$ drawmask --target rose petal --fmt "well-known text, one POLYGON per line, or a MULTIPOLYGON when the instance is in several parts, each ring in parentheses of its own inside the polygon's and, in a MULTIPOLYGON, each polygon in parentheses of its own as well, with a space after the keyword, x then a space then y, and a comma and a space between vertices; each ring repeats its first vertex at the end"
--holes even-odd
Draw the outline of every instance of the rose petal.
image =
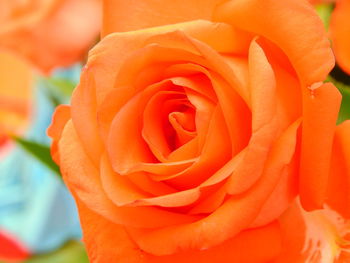
POLYGON ((256 182, 261 175, 270 148, 276 137, 278 125, 276 118, 277 103, 276 90, 276 85, 274 73, 261 47, 254 40, 250 46, 249 59, 249 67, 251 96, 252 112, 252 134, 244 156, 240 164, 229 179, 227 185, 228 192, 232 194, 237 194, 247 190, 252 184, 256 182))
POLYGON ((300 176, 299 182, 300 200, 304 209, 309 210, 322 208, 326 193, 327 183, 329 175, 331 152, 336 122, 341 99, 339 91, 331 83, 327 83, 315 89, 305 90, 303 96, 304 100, 303 105, 303 117, 302 132, 301 153, 300 176))
POLYGON ((155 174, 175 174, 190 166, 194 161, 194 159, 183 160, 175 162, 159 163, 148 147, 142 136, 142 117, 143 111, 147 103, 154 93, 158 91, 170 89, 173 87, 171 81, 165 80, 157 84, 151 86, 135 96, 124 105, 115 117, 112 123, 108 141, 108 152, 114 170, 120 174, 125 174, 140 171, 146 171, 155 174))
POLYGON ((136 30, 144 28, 171 24, 200 19, 210 19, 212 15, 212 11, 216 4, 223 0, 164 0, 148 0, 147 2, 136 0, 126 2, 122 0, 104 0, 104 13, 103 30, 102 35, 104 36, 113 32, 127 31, 136 30))
POLYGON ((281 248, 281 244, 279 227, 276 223, 252 230, 245 231, 236 237, 225 242, 216 247, 207 250, 186 252, 165 256, 156 256, 146 253, 138 248, 129 236, 122 226, 113 223, 90 210, 83 203, 78 202, 79 213, 83 215, 81 218, 84 235, 84 242, 87 248, 90 261, 95 263, 116 262, 122 261, 126 259, 131 263, 136 263, 140 262, 149 263, 175 263, 182 262, 186 263, 197 262, 205 263, 220 262, 242 262, 247 263, 268 262, 277 256, 281 248))
MULTIPOLYGON (((142 189, 136 187, 127 177, 119 175, 113 171, 108 159, 107 155, 103 155, 101 162, 101 179, 103 187, 106 193, 111 200, 118 206, 147 206, 174 207, 179 207, 188 205, 193 203, 199 198, 201 193, 198 189, 192 189, 185 191, 181 191, 169 193, 154 197, 146 194, 142 189)), ((142 176, 147 176, 145 175, 139 175, 142 176)))
POLYGON ((109 161, 107 154, 104 154, 101 159, 100 170, 100 174, 102 186, 105 191, 106 195, 118 206, 123 206, 128 205, 138 199, 146 198, 151 196, 146 193, 141 189, 137 187, 125 176, 120 175, 114 172, 109 161))
POLYGON ((154 196, 158 196, 176 192, 178 191, 165 183, 155 181, 149 178, 149 174, 145 172, 138 172, 136 173, 132 173, 127 175, 127 178, 135 185, 139 188, 148 193, 149 193, 154 196))
POLYGON ((297 169, 298 167, 296 162, 297 158, 294 158, 290 164, 286 166, 280 179, 280 180, 270 195, 268 199, 262 208, 259 214, 254 221, 250 227, 254 228, 255 227, 263 226, 273 221, 281 216, 283 212, 285 212, 297 195, 298 188, 297 181, 297 169))
POLYGON ((80 81, 80 83, 74 91, 72 97, 71 108, 72 120, 75 127, 77 127, 76 131, 79 137, 88 156, 88 157, 92 159, 96 167, 98 166, 101 156, 104 150, 102 141, 99 134, 98 126, 96 120, 97 103, 96 98, 96 81, 94 77, 91 73, 89 69, 85 69, 82 74, 80 81))
MULTIPOLYGON (((231 84, 236 88, 235 83, 227 83, 227 80, 218 75, 215 71, 209 70, 202 66, 190 64, 181 65, 181 68, 190 72, 193 70, 203 73, 211 82, 212 88, 214 93, 210 96, 217 98, 217 104, 219 104, 222 109, 227 124, 227 128, 230 133, 232 149, 234 153, 239 151, 245 147, 251 134, 250 128, 251 124, 251 114, 247 106, 244 102, 241 97, 237 96, 237 93, 232 90, 231 84)), ((204 124, 209 121, 208 117, 210 116, 207 109, 210 107, 201 107, 202 114, 204 118, 204 124), (207 114, 208 118, 205 118, 207 114)), ((165 75, 166 74, 172 74, 175 72, 179 73, 179 65, 167 68, 165 75)), ((229 70, 225 70, 224 78, 228 75, 233 76, 235 73, 229 70)), ((184 81, 178 81, 180 78, 174 78, 179 85, 184 81)), ((215 63, 220 63, 217 59, 217 57, 214 58, 215 63)), ((221 66, 225 65, 226 59, 225 61, 221 61, 221 66)), ((201 137, 200 132, 197 136, 201 137)), ((210 92, 206 92, 205 94, 210 94, 210 92)), ((200 144, 201 142, 203 139, 200 139, 200 144)))
POLYGON ((193 207, 189 212, 189 214, 200 214, 211 213, 215 211, 224 201, 226 196, 226 190, 224 185, 217 189, 210 195, 206 197, 193 207))
POLYGON ((327 203, 335 210, 341 214, 346 218, 350 218, 350 135, 350 121, 346 121, 338 126, 337 126, 333 143, 332 160, 327 193, 327 203))
POLYGON ((300 87, 300 81, 297 76, 294 70, 285 54, 280 50, 278 46, 262 38, 258 38, 256 41, 262 48, 273 70, 276 81, 276 93, 278 102, 277 103, 277 118, 279 121, 279 126, 282 130, 286 128, 293 122, 299 118, 302 114, 302 90, 300 87))
POLYGON ((234 1, 226 1, 217 8, 214 13, 214 20, 225 22, 239 28, 265 37, 278 45, 290 59, 303 85, 308 86, 325 79, 331 69, 334 65, 334 59, 324 27, 321 21, 312 6, 306 1, 285 0, 283 1, 269 0, 265 1, 255 0, 236 0, 234 1))
POLYGON ((51 147, 51 155, 54 161, 58 164, 60 163, 59 156, 60 155, 58 147, 58 143, 61 138, 64 128, 67 123, 71 118, 71 107, 67 105, 59 105, 55 110, 55 111, 52 118, 52 122, 50 126, 48 127, 47 131, 47 135, 53 139, 51 147))
POLYGON ((304 250, 304 244, 306 241, 306 227, 304 219, 300 208, 296 201, 291 206, 282 216, 279 220, 281 225, 281 232, 283 243, 281 254, 275 259, 275 263, 286 263, 305 262, 307 255, 304 250))
MULTIPOLYGON (((169 119, 170 117, 179 106, 187 102, 184 92, 179 91, 175 91, 176 87, 177 86, 157 92, 151 97, 142 110, 143 112, 143 117, 141 121, 142 136, 149 148, 157 159, 161 162, 166 162, 167 158, 171 152, 177 149, 176 144, 176 134, 170 124, 169 119)), ((197 156, 192 156, 193 158, 197 156)))
POLYGON ((249 193, 238 197, 233 196, 229 199, 213 213, 206 217, 190 224, 183 224, 169 227, 150 230, 127 228, 130 235, 140 248, 149 253, 156 255, 167 255, 180 252, 184 250, 199 249, 206 249, 219 244, 226 240, 235 236, 253 222, 270 194, 277 184, 282 175, 282 171, 291 160, 294 154, 294 149, 296 142, 296 131, 300 123, 296 122, 277 140, 270 152, 263 175, 256 185, 251 189, 249 193))
POLYGON ((62 174, 66 184, 76 196, 77 202, 81 201, 91 209, 102 216, 107 218, 115 223, 137 227, 151 228, 191 222, 199 218, 199 217, 170 212, 160 209, 152 207, 117 207, 106 195, 101 184, 98 171, 83 149, 78 136, 74 128, 72 121, 69 121, 65 127, 59 144, 61 168, 62 174))
POLYGON ((220 108, 216 107, 216 108, 210 121, 208 130, 203 148, 197 161, 193 163, 193 165, 175 174, 165 174, 161 176, 155 175, 150 177, 156 180, 167 180, 167 183, 180 189, 189 189, 197 186, 213 174, 227 161, 228 161, 231 155, 231 148, 227 143, 229 139, 225 122, 223 118, 223 114, 220 108), (216 150, 220 148, 220 152, 216 150))

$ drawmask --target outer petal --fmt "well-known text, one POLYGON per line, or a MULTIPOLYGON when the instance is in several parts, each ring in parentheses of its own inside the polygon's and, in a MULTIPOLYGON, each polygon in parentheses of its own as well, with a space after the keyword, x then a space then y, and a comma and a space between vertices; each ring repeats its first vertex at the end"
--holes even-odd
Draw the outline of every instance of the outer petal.
POLYGON ((273 42, 283 50, 289 58, 304 85, 308 86, 316 82, 324 80, 334 64, 334 58, 322 23, 312 6, 305 1, 286 0, 282 1, 274 0, 268 0, 264 1, 258 0, 236 0, 234 1, 227 1, 218 7, 214 14, 214 20, 226 22, 238 28, 252 32, 265 37, 273 42))
POLYGON ((250 188, 258 179, 261 175, 271 146, 277 135, 278 126, 276 120, 276 110, 277 106, 276 89, 276 82, 274 73, 269 63, 263 50, 256 41, 252 41, 249 52, 249 71, 250 77, 249 81, 252 107, 252 134, 243 159, 241 164, 228 180, 228 185, 227 189, 230 194, 238 194, 250 188))
POLYGON ((306 237, 306 226, 304 220, 302 216, 302 211, 299 205, 295 202, 281 217, 279 220, 281 225, 281 231, 283 243, 282 244, 282 253, 277 257, 273 263, 305 263, 306 258, 304 252, 303 254, 303 249, 306 237))
POLYGON ((56 109, 53 115, 51 124, 47 130, 47 135, 53 139, 51 147, 51 154, 54 161, 58 164, 59 164, 59 156, 58 143, 61 138, 62 133, 64 128, 66 124, 70 119, 71 117, 70 106, 66 105, 59 105, 56 109))
POLYGON ((225 0, 149 0, 145 1, 141 0, 131 0, 127 1, 119 0, 104 0, 104 11, 102 36, 115 32, 136 30, 144 28, 171 24, 193 20, 202 19, 211 20, 212 11, 217 4, 225 0))
POLYGON ((332 14, 330 24, 330 30, 331 38, 333 42, 332 46, 335 53, 336 59, 337 62, 342 69, 350 75, 350 22, 349 18, 350 14, 350 1, 346 0, 339 0, 336 2, 336 6, 332 14))
POLYGON ((296 175, 298 171, 297 170, 298 165, 295 156, 291 163, 284 169, 280 180, 264 205, 259 214, 256 218, 251 227, 261 226, 265 225, 270 222, 279 217, 284 213, 293 201, 297 195, 298 188, 296 175))
POLYGON ((116 223, 135 227, 150 228, 193 222, 201 217, 175 213, 153 207, 118 207, 107 197, 101 184, 99 171, 94 165, 92 161, 83 150, 80 140, 75 131, 72 121, 68 121, 62 134, 62 138, 59 143, 60 157, 60 165, 63 178, 69 189, 75 193, 77 197, 87 205, 90 209, 116 223))
POLYGON ((78 198, 78 203, 84 235, 84 239, 91 263, 104 263, 109 262, 132 263, 179 263, 177 262, 190 263, 194 262, 209 263, 218 262, 223 263, 242 262, 247 263, 268 262, 277 256, 281 249, 279 228, 277 224, 273 223, 261 228, 245 231, 236 237, 225 242, 216 247, 206 250, 195 250, 167 256, 154 256, 144 252, 138 248, 125 231, 122 226, 115 224, 96 214, 81 203, 78 198))
POLYGON ((341 100, 341 96, 338 90, 329 82, 317 88, 304 91, 303 112, 304 110, 302 129, 301 155, 300 172, 299 187, 301 203, 306 210, 322 208, 326 193, 330 165, 333 136, 335 129, 336 121, 341 100))
POLYGON ((337 127, 334 140, 332 156, 332 162, 329 180, 327 196, 327 202, 333 209, 337 211, 345 217, 349 219, 350 217, 350 121, 346 121, 337 127))

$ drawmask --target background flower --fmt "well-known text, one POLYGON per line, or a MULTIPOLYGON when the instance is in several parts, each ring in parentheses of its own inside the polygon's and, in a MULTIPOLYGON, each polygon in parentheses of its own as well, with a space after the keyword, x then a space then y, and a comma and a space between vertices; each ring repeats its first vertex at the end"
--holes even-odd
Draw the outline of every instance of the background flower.
POLYGON ((18 242, 9 235, 7 233, 1 232, 0 233, 0 242, 1 246, 0 251, 0 260, 5 260, 10 262, 17 261, 25 260, 29 255, 27 248, 23 247, 23 245, 18 243, 18 242))
MULTIPOLYGON (((49 252, 61 246, 70 239, 79 239, 81 236, 80 225, 77 214, 75 205, 70 195, 59 177, 46 167, 35 159, 22 149, 13 145, 10 150, 9 148, 1 155, 0 170, 0 232, 4 231, 23 247, 26 251, 26 256, 41 253, 49 252)), ((37 80, 32 82, 31 90, 32 102, 31 112, 27 127, 23 132, 26 138, 41 143, 49 144, 49 138, 45 136, 46 129, 50 121, 54 106, 48 96, 48 87, 45 86, 46 82, 37 80)), ((54 75, 61 76, 70 77, 71 80, 76 81, 77 74, 79 75, 80 67, 71 70, 67 72, 58 72, 54 75)), ((0 250, 0 260, 4 259, 4 251, 0 250)), ((21 79, 18 74, 14 77, 12 76, 11 80, 21 79)), ((10 72, 15 73, 15 69, 10 72)), ((10 88, 7 84, 6 88, 10 88)), ((26 94, 22 92, 21 95, 26 94)))
POLYGON ((101 20, 101 0, 27 0, 23 1, 17 0, 3 0, 0 5, 1 9, 0 14, 0 48, 7 49, 23 56, 32 63, 44 72, 48 72, 57 67, 69 66, 82 59, 89 48, 93 45, 97 38, 100 30, 101 20))
POLYGON ((0 132, 0 156, 3 155, 6 150, 9 146, 9 134, 21 134, 26 129, 31 118, 32 111, 33 89, 33 73, 30 66, 15 56, 5 52, 0 52, 0 132))

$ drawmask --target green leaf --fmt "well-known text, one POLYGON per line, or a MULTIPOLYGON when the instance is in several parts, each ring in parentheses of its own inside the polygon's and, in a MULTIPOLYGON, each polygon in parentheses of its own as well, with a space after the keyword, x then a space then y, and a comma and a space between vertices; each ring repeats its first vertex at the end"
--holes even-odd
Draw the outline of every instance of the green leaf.
POLYGON ((341 82, 337 81, 333 78, 330 75, 328 78, 329 82, 330 81, 336 86, 341 93, 342 95, 342 101, 340 110, 337 122, 337 124, 339 124, 346 120, 350 119, 350 86, 347 85, 341 82))
POLYGON ((56 90, 60 91, 61 94, 65 96, 70 97, 76 85, 77 84, 68 79, 64 78, 50 77, 52 78, 42 78, 42 79, 49 88, 53 88, 56 90))
POLYGON ((46 254, 41 255, 37 255, 26 261, 24 262, 27 263, 89 263, 88 257, 87 257, 85 249, 82 243, 77 241, 68 241, 63 247, 56 251, 46 254))
POLYGON ((64 95, 68 97, 70 97, 76 85, 74 82, 67 79, 57 78, 50 78, 48 81, 49 84, 58 88, 62 93, 64 95))
POLYGON ((37 142, 14 136, 13 135, 13 140, 26 151, 46 166, 56 174, 60 176, 60 172, 59 168, 54 162, 51 157, 50 151, 50 147, 44 144, 41 144, 37 142))
POLYGON ((340 111, 338 119, 338 123, 340 123, 346 120, 350 119, 350 88, 348 87, 342 87, 338 88, 342 94, 343 98, 342 97, 342 102, 340 111))
POLYGON ((60 104, 64 104, 68 102, 76 85, 76 83, 68 79, 64 78, 53 77, 47 78, 43 77, 39 77, 39 82, 50 100, 55 107, 59 105, 60 104))
POLYGON ((329 27, 331 14, 334 8, 334 5, 332 4, 320 4, 316 6, 316 10, 318 14, 323 22, 326 29, 330 28, 329 27))

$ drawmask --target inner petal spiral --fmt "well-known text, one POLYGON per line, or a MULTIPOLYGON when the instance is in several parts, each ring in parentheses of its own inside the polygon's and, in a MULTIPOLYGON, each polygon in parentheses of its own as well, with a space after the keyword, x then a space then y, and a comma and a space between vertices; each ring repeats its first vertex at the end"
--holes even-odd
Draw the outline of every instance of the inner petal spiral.
POLYGON ((182 88, 174 87, 175 90, 160 91, 152 97, 146 106, 144 112, 142 135, 153 153, 160 162, 166 161, 170 153, 171 153, 194 138, 196 136, 195 117, 195 108, 188 100, 182 88))

